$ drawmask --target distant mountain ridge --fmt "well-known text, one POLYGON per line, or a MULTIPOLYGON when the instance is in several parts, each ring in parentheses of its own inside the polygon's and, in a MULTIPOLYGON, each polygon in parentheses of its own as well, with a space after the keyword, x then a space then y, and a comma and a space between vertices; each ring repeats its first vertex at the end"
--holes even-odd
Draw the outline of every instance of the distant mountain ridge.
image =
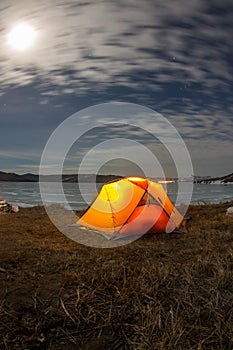
MULTIPOLYGON (((46 182, 53 182, 60 181, 60 175, 43 175, 39 177, 39 175, 28 173, 20 175, 15 173, 8 173, 0 171, 0 181, 17 182, 37 182, 41 181, 46 182)), ((122 176, 112 175, 105 175, 83 174, 65 174, 63 175, 62 176, 62 182, 74 183, 81 182, 98 182, 103 183, 117 179, 121 177, 122 176)))
MULTIPOLYGON (((43 175, 40 177, 36 174, 28 173, 20 175, 16 173, 8 173, 0 171, 0 181, 17 182, 40 182, 38 181, 47 182, 56 182, 60 181, 60 175, 43 175)), ((63 174, 62 177, 62 182, 72 183, 83 182, 87 182, 85 183, 91 182, 104 183, 115 180, 119 178, 123 178, 123 176, 117 175, 106 175, 84 174, 63 174)), ((207 176, 205 177, 195 176, 193 180, 194 183, 222 183, 224 184, 229 183, 233 183, 233 173, 220 177, 215 177, 207 176)), ((168 178, 171 180, 177 181, 177 179, 168 178)), ((154 181, 159 180, 155 178, 154 181)))
POLYGON ((208 184, 213 183, 222 183, 224 184, 229 183, 233 183, 233 173, 227 175, 219 177, 210 177, 212 176, 204 177, 195 177, 194 182, 195 183, 204 183, 208 184))

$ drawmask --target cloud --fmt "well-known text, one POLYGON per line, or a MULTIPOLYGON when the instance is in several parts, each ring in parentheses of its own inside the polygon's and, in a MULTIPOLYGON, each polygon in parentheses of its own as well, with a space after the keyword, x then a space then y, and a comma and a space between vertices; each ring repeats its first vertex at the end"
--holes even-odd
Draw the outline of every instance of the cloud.
MULTIPOLYGON (((62 0, 50 1, 24 0, 18 1, 2 0, 0 4, 0 112, 1 132, 0 145, 2 150, 17 148, 25 151, 33 146, 40 152, 48 137, 55 127, 69 115, 89 105, 115 100, 138 103, 148 106, 161 113, 172 122, 187 142, 191 142, 200 151, 197 141, 201 143, 208 138, 211 145, 223 141, 222 148, 218 143, 219 156, 225 145, 224 140, 232 142, 232 65, 232 12, 233 8, 231 1, 216 1, 198 0, 191 2, 183 0, 148 0, 90 1, 62 0), (26 21, 38 30, 38 40, 32 49, 22 54, 14 51, 7 45, 7 34, 13 25, 20 20, 26 21), (9 142, 14 138, 14 146, 9 142)), ((93 144, 93 138, 88 138, 86 146, 93 144)), ((145 143, 150 141, 146 135, 142 135, 145 143)), ((125 130, 126 133, 134 130, 125 130)))
MULTIPOLYGON (((205 88, 220 86, 224 88, 224 83, 231 81, 231 64, 225 59, 229 52, 229 47, 225 44, 233 41, 227 26, 232 27, 231 18, 228 12, 220 16, 216 13, 210 15, 208 11, 212 5, 205 1, 198 0, 191 4, 181 0, 172 2, 168 1, 158 2, 127 1, 113 2, 109 1, 78 3, 74 1, 65 2, 61 1, 52 2, 31 0, 29 4, 27 1, 15 2, 11 6, 0 12, 3 25, 1 58, 2 82, 4 87, 13 83, 23 85, 33 81, 36 75, 43 77, 45 85, 50 86, 56 85, 66 87, 74 91, 81 90, 92 81, 97 83, 99 88, 100 82, 107 84, 113 83, 128 86, 134 83, 134 89, 138 87, 135 78, 140 71, 145 81, 145 85, 150 84, 150 89, 157 89, 159 84, 165 82, 181 82, 185 79, 189 82, 199 82, 205 88), (37 46, 23 56, 10 51, 5 42, 7 32, 12 24, 22 18, 34 24, 40 33, 37 46), (152 75, 151 83, 147 79, 149 71, 152 75)), ((6 5, 10 2, 6 0, 2 2, 6 5)))

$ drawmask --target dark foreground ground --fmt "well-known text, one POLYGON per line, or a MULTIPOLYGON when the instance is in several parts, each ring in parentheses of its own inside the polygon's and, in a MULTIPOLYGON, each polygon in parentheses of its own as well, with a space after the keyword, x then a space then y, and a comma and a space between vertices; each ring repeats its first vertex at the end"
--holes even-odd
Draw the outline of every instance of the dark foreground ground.
POLYGON ((0 349, 44 349, 63 350, 80 349, 84 350, 111 349, 161 349, 184 350, 220 349, 229 350, 233 348, 233 218, 225 215, 227 207, 232 206, 233 203, 190 207, 189 212, 193 218, 189 226, 189 233, 183 234, 145 236, 138 240, 122 247, 107 249, 90 248, 79 244, 67 238, 56 229, 50 221, 43 208, 21 209, 20 213, 0 215, 0 349))

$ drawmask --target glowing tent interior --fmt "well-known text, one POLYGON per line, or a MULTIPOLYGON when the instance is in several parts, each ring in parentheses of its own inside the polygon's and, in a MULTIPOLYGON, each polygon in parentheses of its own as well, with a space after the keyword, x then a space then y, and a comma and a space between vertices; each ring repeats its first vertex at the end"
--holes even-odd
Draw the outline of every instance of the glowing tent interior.
POLYGON ((96 230, 100 232, 109 239, 119 236, 135 234, 167 232, 171 232, 179 228, 183 220, 183 217, 174 206, 167 195, 162 185, 145 178, 137 177, 129 177, 107 183, 103 185, 98 195, 87 210, 84 213, 77 222, 77 224, 83 226, 96 230))

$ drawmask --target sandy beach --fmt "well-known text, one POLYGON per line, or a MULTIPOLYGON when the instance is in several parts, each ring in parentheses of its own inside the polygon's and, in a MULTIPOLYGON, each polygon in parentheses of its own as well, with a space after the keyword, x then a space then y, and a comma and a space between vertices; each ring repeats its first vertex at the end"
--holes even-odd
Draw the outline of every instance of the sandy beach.
POLYGON ((226 216, 226 210, 233 202, 223 204, 196 206, 191 206, 187 214, 192 216, 187 234, 155 235, 145 236, 126 246, 110 249, 91 248, 72 241, 59 232, 49 219, 43 207, 21 209, 17 214, 0 214, 0 234, 1 238, 0 255, 0 349, 62 349, 66 350, 77 349, 149 349, 233 349, 233 313, 232 309, 233 289, 233 217, 226 216))

